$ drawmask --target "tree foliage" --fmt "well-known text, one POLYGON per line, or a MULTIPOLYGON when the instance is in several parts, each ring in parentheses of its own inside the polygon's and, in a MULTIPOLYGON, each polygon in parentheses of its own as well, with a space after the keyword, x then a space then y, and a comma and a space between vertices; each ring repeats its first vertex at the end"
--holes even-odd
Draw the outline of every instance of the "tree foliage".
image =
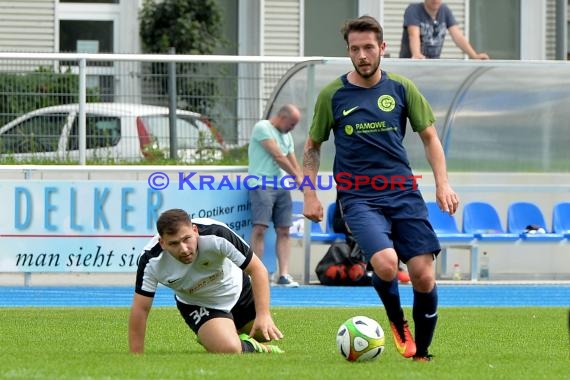
MULTIPOLYGON (((213 54, 216 48, 224 44, 222 21, 222 11, 215 0, 145 0, 140 15, 140 33, 144 52, 166 54, 172 46, 177 54, 183 54, 202 55, 213 54)), ((177 102, 178 108, 186 109, 208 115, 214 121, 212 114, 216 104, 220 99, 219 80, 224 77, 222 70, 219 66, 203 63, 186 62, 176 64, 177 102)), ((166 65, 162 63, 156 62, 151 64, 150 69, 152 76, 149 80, 160 94, 164 95, 168 94, 168 81, 166 65)))
POLYGON ((215 48, 223 45, 222 13, 215 0, 167 0, 161 1, 145 0, 140 15, 140 34, 143 45, 143 50, 148 53, 167 53, 170 47, 175 47, 177 54, 213 54, 215 48))

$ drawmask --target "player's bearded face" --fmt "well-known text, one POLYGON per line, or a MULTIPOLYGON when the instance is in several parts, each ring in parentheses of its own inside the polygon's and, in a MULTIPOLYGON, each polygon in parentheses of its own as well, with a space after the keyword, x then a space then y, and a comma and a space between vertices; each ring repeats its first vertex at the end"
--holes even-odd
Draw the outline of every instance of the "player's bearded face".
POLYGON ((177 260, 185 264, 189 264, 193 262, 197 255, 197 243, 198 235, 196 225, 188 226, 184 225, 174 234, 165 234, 161 237, 160 242, 162 249, 166 251, 177 260))
POLYGON ((363 78, 366 79, 375 75, 378 71, 380 64, 382 54, 385 48, 385 42, 379 43, 374 33, 370 32, 351 32, 348 38, 349 48, 348 48, 350 57, 356 72, 363 78))
POLYGON ((379 68, 380 64, 380 56, 376 60, 372 61, 364 59, 359 59, 358 62, 352 61, 354 67, 357 73, 362 77, 366 79, 371 77, 375 75, 379 68))

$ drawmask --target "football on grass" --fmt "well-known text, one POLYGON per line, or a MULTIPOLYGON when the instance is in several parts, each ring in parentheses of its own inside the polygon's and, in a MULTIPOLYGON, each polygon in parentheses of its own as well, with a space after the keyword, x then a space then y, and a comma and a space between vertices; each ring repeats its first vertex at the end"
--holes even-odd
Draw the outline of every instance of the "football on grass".
POLYGON ((384 331, 377 321, 365 316, 356 316, 346 320, 339 328, 336 337, 336 341, 339 352, 344 358, 351 362, 358 361, 365 361, 377 359, 383 353, 385 341, 384 331))

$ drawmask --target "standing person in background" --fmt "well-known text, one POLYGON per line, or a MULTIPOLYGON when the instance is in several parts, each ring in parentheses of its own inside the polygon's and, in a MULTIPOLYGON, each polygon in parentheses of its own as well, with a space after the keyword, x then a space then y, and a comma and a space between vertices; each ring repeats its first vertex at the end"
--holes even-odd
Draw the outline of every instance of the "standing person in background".
POLYGON ((302 172, 294 154, 294 143, 291 132, 299 122, 301 115, 299 109, 290 103, 279 109, 276 115, 267 120, 261 120, 254 126, 248 150, 249 167, 248 174, 257 178, 256 182, 248 181, 249 187, 257 187, 249 191, 251 205, 253 229, 251 239, 251 244, 255 253, 261 258, 264 253, 264 236, 271 220, 276 229, 276 251, 278 263, 278 277, 274 285, 286 287, 298 287, 299 285, 289 273, 289 260, 291 251, 289 233, 289 229, 292 224, 292 203, 291 190, 281 187, 281 180, 284 176, 288 175, 294 178, 296 184, 300 185, 302 181, 302 172))
MULTIPOLYGON (((320 166, 320 147, 333 131, 336 151, 333 169, 334 176, 345 176, 345 181, 337 189, 343 218, 373 269, 372 283, 385 308, 397 350, 403 356, 421 362, 431 361, 432 357, 428 351, 436 328, 438 299, 434 262, 441 249, 438 239, 429 221, 426 204, 416 185, 403 142, 408 120, 421 140, 435 179, 437 203, 442 211, 452 214, 456 212, 459 202, 458 197, 449 184, 444 153, 434 125, 435 117, 429 104, 412 81, 399 75, 381 70, 380 63, 386 48, 382 28, 375 18, 363 16, 356 19, 347 21, 342 31, 354 69, 325 86, 318 95, 313 118, 304 150, 304 175, 314 183, 320 166), (397 277, 399 259, 407 265, 413 288, 413 317, 415 325, 415 342, 402 309, 397 277), (390 178, 406 179, 401 181, 388 183, 390 178)), ((320 221, 323 217, 323 208, 314 189, 304 187, 304 215, 311 220, 320 221)))
POLYGON ((448 30, 455 44, 471 59, 478 59, 485 60, 490 58, 486 53, 478 53, 471 45, 460 29, 449 7, 440 0, 426 0, 422 3, 418 3, 410 4, 405 11, 404 16, 403 31, 400 54, 400 58, 425 59, 441 58, 440 57, 447 29, 448 30))

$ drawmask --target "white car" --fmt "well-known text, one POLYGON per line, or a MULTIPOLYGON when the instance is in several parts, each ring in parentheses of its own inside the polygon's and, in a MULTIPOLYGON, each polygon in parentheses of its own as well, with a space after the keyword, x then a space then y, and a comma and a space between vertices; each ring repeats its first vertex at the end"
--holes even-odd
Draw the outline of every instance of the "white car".
MULTIPOLYGON (((87 103, 85 107, 86 117, 86 159, 101 159, 117 161, 138 161, 158 154, 168 158, 170 150, 169 125, 169 108, 163 107, 137 104, 117 103, 87 103)), ((18 161, 33 158, 79 160, 79 104, 69 104, 42 108, 19 117, 0 128, 0 157, 12 157, 18 161)), ((189 111, 177 110, 176 121, 178 160, 184 163, 193 163, 197 161, 212 161, 222 158, 225 145, 220 135, 203 115, 189 111)))

